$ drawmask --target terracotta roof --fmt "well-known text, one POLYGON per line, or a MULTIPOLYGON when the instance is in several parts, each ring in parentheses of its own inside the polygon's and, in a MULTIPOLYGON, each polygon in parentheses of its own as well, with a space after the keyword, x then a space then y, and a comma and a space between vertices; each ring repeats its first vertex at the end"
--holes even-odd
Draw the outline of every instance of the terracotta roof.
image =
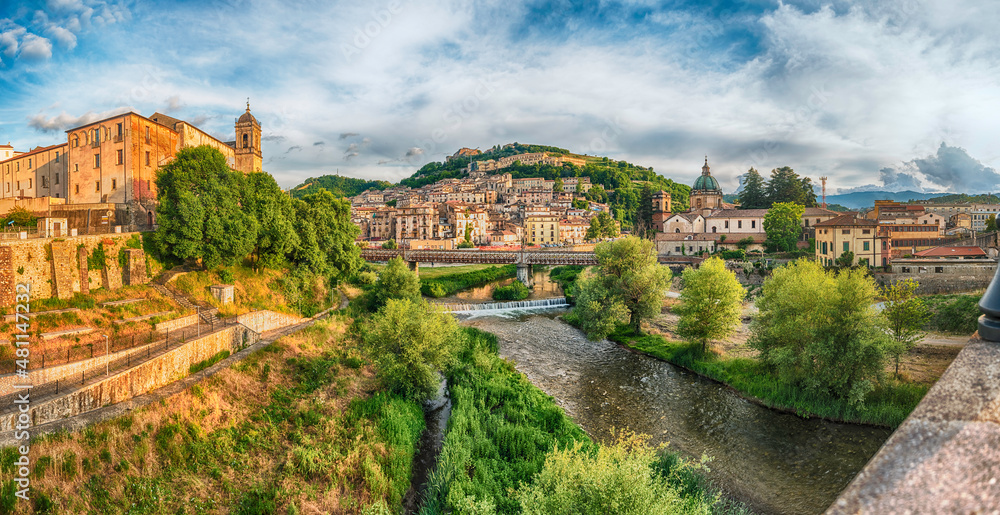
POLYGON ((817 207, 807 207, 805 209, 804 216, 821 216, 825 215, 838 216, 843 213, 817 207))
POLYGON ((768 209, 725 209, 714 212, 705 218, 753 218, 762 217, 767 213, 768 209))
POLYGON ((984 250, 977 246, 940 246, 915 253, 914 256, 919 257, 988 257, 984 250))
POLYGON ((849 226, 859 226, 876 227, 879 225, 877 221, 860 218, 855 217, 854 213, 848 213, 825 221, 814 224, 814 227, 826 227, 849 226))

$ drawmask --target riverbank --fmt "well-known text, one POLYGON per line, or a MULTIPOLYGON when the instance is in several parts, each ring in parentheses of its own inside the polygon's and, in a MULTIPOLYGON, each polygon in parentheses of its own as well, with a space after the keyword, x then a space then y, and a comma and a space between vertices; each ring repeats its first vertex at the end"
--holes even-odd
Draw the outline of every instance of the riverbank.
POLYGON ((494 266, 482 269, 456 273, 436 274, 432 276, 426 273, 421 273, 421 293, 426 296, 437 298, 448 296, 464 289, 482 285, 498 280, 516 276, 516 265, 504 265, 502 266, 494 266))
POLYGON ((815 418, 807 419, 775 411, 744 400, 729 388, 661 360, 625 348, 607 340, 589 341, 582 332, 550 316, 528 315, 515 318, 491 317, 468 318, 462 324, 495 334, 499 340, 499 354, 547 395, 596 441, 610 443, 612 430, 628 430, 650 435, 650 445, 670 444, 668 449, 696 462, 704 456, 712 457, 702 474, 728 497, 744 503, 757 513, 819 513, 826 509, 888 437, 890 430, 871 426, 834 423, 815 418))
MULTIPOLYGON (((466 327, 464 331, 466 343, 455 365, 448 370, 447 374, 453 409, 444 445, 427 491, 423 514, 450 512, 465 513, 475 512, 518 513, 531 496, 527 491, 540 476, 546 463, 558 450, 575 449, 584 460, 593 455, 602 444, 597 444, 547 395, 534 385, 508 361, 499 357, 496 335, 466 327)), ((596 496, 589 501, 596 505, 627 490, 659 487, 668 499, 689 511, 711 513, 746 513, 742 507, 718 497, 698 470, 698 466, 672 453, 661 453, 647 471, 653 484, 645 484, 633 475, 629 477, 630 485, 580 486, 596 496)), ((573 470, 562 469, 554 473, 558 480, 570 482, 576 477, 573 470)), ((628 495, 620 509, 642 502, 642 495, 628 495)), ((564 510, 577 511, 585 506, 569 505, 564 510)))

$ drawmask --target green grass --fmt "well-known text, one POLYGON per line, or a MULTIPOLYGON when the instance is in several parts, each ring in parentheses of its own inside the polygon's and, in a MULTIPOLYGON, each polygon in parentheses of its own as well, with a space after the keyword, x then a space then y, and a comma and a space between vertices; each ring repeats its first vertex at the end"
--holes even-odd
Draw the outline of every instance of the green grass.
POLYGON ((230 356, 230 350, 222 350, 208 359, 190 365, 189 369, 189 373, 193 374, 210 367, 213 365, 230 356))
POLYGON ((437 279, 445 276, 461 274, 480 271, 494 267, 494 265, 476 264, 456 266, 429 266, 423 263, 419 269, 419 275, 421 279, 437 279))
MULTIPOLYGON (((483 285, 496 280, 512 277, 516 276, 516 265, 505 265, 503 266, 492 266, 473 271, 459 272, 452 272, 446 275, 441 275, 431 278, 422 271, 420 272, 421 284, 421 294, 438 298, 447 296, 466 288, 483 285)), ((452 267, 456 268, 466 268, 464 267, 452 267)))
POLYGON ((711 353, 702 356, 700 345, 667 341, 659 335, 636 336, 617 331, 609 339, 654 357, 659 358, 725 384, 769 407, 793 412, 805 418, 814 416, 832 420, 867 424, 895 428, 906 418, 927 392, 927 386, 887 381, 867 396, 863 407, 852 406, 844 399, 818 395, 781 381, 769 368, 757 360, 749 358, 723 358, 711 353))
MULTIPOLYGON (((443 513, 493 513, 512 514, 521 512, 515 492, 532 482, 553 450, 570 448, 574 443, 582 443, 582 452, 595 452, 598 445, 556 405, 554 399, 533 385, 507 361, 497 356, 497 341, 494 335, 469 328, 463 328, 465 344, 456 364, 446 371, 453 407, 443 448, 436 468, 430 479, 425 504, 420 513, 424 515, 443 513)), ((655 467, 657 473, 685 499, 684 512, 709 513, 745 513, 745 509, 730 501, 721 499, 705 478, 686 461, 671 453, 662 453, 655 467)))

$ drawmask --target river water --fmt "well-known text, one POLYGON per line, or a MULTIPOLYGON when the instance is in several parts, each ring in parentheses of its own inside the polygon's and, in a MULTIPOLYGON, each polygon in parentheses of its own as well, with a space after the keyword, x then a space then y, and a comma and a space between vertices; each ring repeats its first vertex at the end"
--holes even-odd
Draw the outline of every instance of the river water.
POLYGON ((867 426, 834 423, 780 413, 746 401, 728 388, 662 361, 636 354, 608 341, 588 341, 580 331, 547 315, 524 315, 508 318, 492 316, 466 319, 463 323, 498 335, 501 356, 512 360, 531 382, 556 399, 557 403, 594 438, 606 441, 612 428, 627 429, 651 436, 651 443, 669 442, 669 449, 696 459, 704 454, 711 457, 709 476, 726 495, 746 503, 759 513, 813 514, 823 512, 887 439, 891 431, 867 426))
MULTIPOLYGON (((464 289, 452 295, 433 300, 434 303, 449 304, 461 304, 488 303, 495 302, 492 298, 492 292, 495 287, 510 285, 517 278, 509 278, 495 281, 482 286, 464 289)), ((549 278, 549 269, 535 266, 532 275, 534 284, 531 292, 525 300, 540 300, 560 297, 564 296, 559 285, 549 278)))

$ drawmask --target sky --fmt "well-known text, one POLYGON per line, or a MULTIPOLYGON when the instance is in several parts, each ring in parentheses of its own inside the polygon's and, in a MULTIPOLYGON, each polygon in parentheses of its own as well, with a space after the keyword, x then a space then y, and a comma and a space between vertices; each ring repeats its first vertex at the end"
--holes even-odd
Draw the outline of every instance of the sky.
POLYGON ((158 111, 190 122, 225 141, 234 139, 234 122, 249 103, 263 130, 264 167, 285 188, 328 173, 395 182, 463 147, 486 149, 509 142, 544 144, 648 166, 670 179, 693 184, 706 156, 725 192, 736 191, 739 176, 752 166, 764 173, 785 165, 814 180, 827 175, 829 193, 876 189, 981 193, 999 190, 1000 76, 1000 2, 963 0, 775 1, 439 1, 373 0, 364 2, 261 0, 51 0, 28 2, 0 0, 0 142, 10 141, 18 151, 65 141, 65 129, 130 109, 146 116, 158 111))

